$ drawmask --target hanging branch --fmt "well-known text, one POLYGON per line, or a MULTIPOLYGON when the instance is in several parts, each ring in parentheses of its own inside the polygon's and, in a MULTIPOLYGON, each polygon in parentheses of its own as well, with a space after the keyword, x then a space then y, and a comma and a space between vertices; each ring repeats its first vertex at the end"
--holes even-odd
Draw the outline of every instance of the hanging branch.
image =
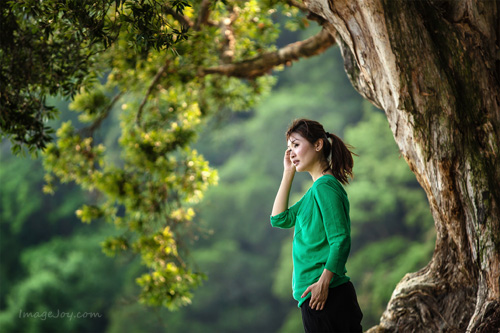
POLYGON ((148 89, 139 107, 136 117, 136 123, 140 128, 141 124, 141 121, 143 109, 146 103, 149 96, 152 92, 154 88, 163 74, 164 74, 167 69, 169 65, 169 61, 167 59, 167 62, 159 69, 148 89))

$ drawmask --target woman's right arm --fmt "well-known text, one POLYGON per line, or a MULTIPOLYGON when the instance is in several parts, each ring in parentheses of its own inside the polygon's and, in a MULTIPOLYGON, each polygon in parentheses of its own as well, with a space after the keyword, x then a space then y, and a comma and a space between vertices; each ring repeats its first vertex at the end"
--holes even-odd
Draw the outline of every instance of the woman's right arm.
POLYGON ((282 180, 277 194, 274 203, 271 216, 275 216, 285 211, 288 207, 288 203, 289 195, 291 187, 295 173, 295 167, 292 163, 290 159, 290 151, 288 148, 285 153, 284 160, 284 170, 282 180))

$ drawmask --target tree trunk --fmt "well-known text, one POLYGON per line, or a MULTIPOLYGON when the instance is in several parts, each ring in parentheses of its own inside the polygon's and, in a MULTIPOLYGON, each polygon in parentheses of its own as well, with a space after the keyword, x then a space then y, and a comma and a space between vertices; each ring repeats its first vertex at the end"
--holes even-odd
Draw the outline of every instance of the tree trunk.
POLYGON ((384 0, 305 0, 309 10, 325 20, 324 25, 339 44, 344 58, 346 71, 354 87, 365 97, 384 110, 399 148, 427 195, 435 222, 437 237, 433 258, 427 266, 418 272, 407 274, 397 286, 378 326, 373 327, 369 331, 430 332, 496 332, 500 327, 500 109, 500 51, 499 47, 500 25, 500 5, 499 1, 455 0, 450 1, 384 0))

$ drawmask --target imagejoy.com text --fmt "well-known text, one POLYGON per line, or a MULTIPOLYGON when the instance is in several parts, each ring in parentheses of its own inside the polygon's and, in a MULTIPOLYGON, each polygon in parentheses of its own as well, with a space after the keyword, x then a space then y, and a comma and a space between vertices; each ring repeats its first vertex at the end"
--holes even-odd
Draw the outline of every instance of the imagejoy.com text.
POLYGON ((58 310, 53 312, 54 311, 30 312, 25 312, 20 309, 19 312, 19 318, 24 319, 37 319, 41 320, 52 319, 69 319, 67 320, 86 318, 84 319, 101 318, 102 314, 95 312, 67 312, 58 310))

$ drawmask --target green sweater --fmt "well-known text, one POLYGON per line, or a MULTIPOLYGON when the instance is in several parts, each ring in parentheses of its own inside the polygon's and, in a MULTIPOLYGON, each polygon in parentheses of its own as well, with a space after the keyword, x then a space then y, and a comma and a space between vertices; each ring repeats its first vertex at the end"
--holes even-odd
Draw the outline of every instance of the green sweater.
POLYGON ((350 233, 349 202, 344 188, 334 176, 324 175, 316 180, 312 186, 299 201, 285 211, 270 218, 272 227, 287 228, 295 227, 293 242, 293 267, 292 286, 294 299, 298 301, 299 308, 305 300, 310 296, 310 292, 306 297, 300 298, 304 291, 312 284, 318 281, 325 267, 335 275, 330 282, 330 288, 348 282, 350 278, 345 275, 346 271, 345 265, 349 254, 351 244, 350 233))

